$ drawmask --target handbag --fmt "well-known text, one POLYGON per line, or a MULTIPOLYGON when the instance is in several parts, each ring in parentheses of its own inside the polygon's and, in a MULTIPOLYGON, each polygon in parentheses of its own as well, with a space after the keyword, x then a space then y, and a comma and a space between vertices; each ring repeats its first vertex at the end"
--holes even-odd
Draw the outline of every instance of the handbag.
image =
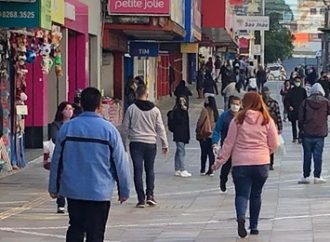
POLYGON ((203 139, 210 137, 212 134, 211 122, 210 121, 209 114, 207 113, 205 118, 200 128, 198 136, 203 139))

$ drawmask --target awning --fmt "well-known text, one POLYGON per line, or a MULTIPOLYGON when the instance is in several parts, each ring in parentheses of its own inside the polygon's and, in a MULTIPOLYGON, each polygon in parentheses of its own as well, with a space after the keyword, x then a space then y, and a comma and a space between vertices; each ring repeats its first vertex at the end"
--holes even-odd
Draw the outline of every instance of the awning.
MULTIPOLYGON (((224 46, 225 47, 234 48, 238 48, 238 44, 237 43, 231 36, 225 28, 203 28, 203 34, 206 38, 207 42, 211 41, 212 42, 214 46, 220 47, 224 46)), ((205 40, 202 40, 202 44, 204 41, 205 40)))

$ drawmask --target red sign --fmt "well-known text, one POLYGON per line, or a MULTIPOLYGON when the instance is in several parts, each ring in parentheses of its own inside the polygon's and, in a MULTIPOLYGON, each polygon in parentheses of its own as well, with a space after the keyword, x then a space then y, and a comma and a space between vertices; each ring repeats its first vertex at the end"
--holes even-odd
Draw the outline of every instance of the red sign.
POLYGON ((169 15, 170 11, 170 0, 109 0, 108 7, 108 11, 110 15, 128 15, 132 14, 147 15, 153 14, 162 15, 169 15))

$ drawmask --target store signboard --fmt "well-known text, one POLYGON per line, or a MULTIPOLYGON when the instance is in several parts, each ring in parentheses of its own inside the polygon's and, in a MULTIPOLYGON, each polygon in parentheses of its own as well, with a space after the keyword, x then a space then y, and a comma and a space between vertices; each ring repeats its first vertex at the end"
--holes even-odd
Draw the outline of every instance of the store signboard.
POLYGON ((234 21, 234 26, 236 31, 239 30, 259 31, 268 31, 270 26, 269 20, 269 16, 235 16, 234 21))
POLYGON ((23 27, 32 28, 39 27, 40 23, 40 6, 39 2, 29 3, 30 4, 25 3, 9 2, 0 2, 0 27, 6 27, 11 28, 18 27, 23 27))
POLYGON ((0 2, 0 27, 13 28, 39 28, 39 27, 50 30, 51 28, 51 24, 52 20, 51 16, 52 4, 52 0, 40 0, 33 2, 28 3, 18 2, 0 2))
POLYGON ((159 43, 138 42, 137 42, 130 42, 129 48, 130 50, 130 55, 133 56, 140 56, 153 57, 157 57, 159 54, 159 43))
POLYGON ((52 21, 59 24, 64 25, 64 13, 65 5, 64 0, 52 0, 52 21))
POLYGON ((137 15, 135 14, 142 15, 169 15, 170 11, 170 0, 109 0, 108 3, 108 13, 111 15, 137 15))
POLYGON ((198 53, 199 50, 198 43, 181 43, 180 49, 181 47, 181 53, 198 53))

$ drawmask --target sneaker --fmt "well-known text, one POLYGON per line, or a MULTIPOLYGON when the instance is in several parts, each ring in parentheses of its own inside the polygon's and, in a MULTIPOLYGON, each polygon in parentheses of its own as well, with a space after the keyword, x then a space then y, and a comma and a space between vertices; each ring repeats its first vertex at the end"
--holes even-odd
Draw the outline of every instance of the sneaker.
POLYGON ((141 201, 136 204, 136 208, 145 208, 146 206, 146 205, 145 201, 141 201))
POLYGON ((310 184, 310 180, 309 177, 304 178, 306 177, 302 177, 300 181, 298 181, 298 184, 310 184))
POLYGON ((57 213, 60 214, 64 214, 65 212, 65 208, 63 207, 58 207, 57 209, 57 213))
POLYGON ((297 139, 293 139, 292 142, 292 143, 296 143, 297 141, 297 139))
POLYGON ((205 174, 212 177, 214 176, 214 173, 211 171, 209 171, 205 174))
POLYGON ((326 180, 324 178, 320 177, 319 178, 315 177, 314 180, 314 184, 321 184, 326 183, 326 180))
POLYGON ((209 173, 208 176, 213 177, 214 175, 213 171, 212 173, 209 173))
POLYGON ((237 218, 238 227, 237 232, 238 230, 238 234, 241 238, 245 238, 247 236, 247 232, 245 226, 245 219, 241 218, 239 218, 238 220, 237 218))
POLYGON ((200 172, 201 177, 202 176, 205 176, 206 174, 206 172, 200 172))
POLYGON ((181 177, 191 177, 192 175, 192 174, 185 170, 183 171, 181 171, 181 177))
POLYGON ((259 230, 257 229, 251 229, 250 232, 251 235, 258 235, 259 234, 259 230))
POLYGON ((149 196, 151 197, 147 197, 147 199, 146 203, 150 206, 156 206, 157 204, 157 203, 153 196, 149 196))
POLYGON ((227 191, 226 188, 226 183, 222 181, 220 181, 220 188, 221 192, 225 193, 227 191))
POLYGON ((181 171, 179 170, 174 172, 176 173, 173 175, 177 176, 181 176, 181 171))

